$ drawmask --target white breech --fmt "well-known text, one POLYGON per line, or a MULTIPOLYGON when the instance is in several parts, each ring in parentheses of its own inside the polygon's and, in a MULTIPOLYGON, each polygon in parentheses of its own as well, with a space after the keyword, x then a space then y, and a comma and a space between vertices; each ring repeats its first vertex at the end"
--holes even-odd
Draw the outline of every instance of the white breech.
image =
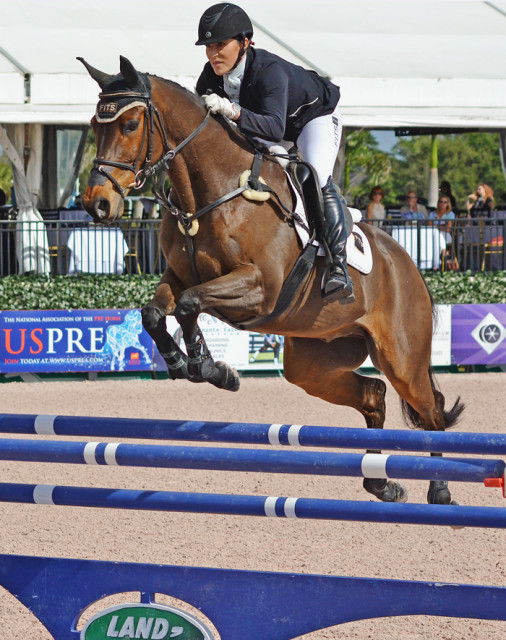
POLYGON ((310 163, 315 169, 318 175, 321 187, 325 186, 328 180, 329 176, 332 176, 340 145, 342 132, 342 117, 339 109, 337 106, 333 113, 312 120, 304 126, 297 140, 297 146, 304 160, 310 163))

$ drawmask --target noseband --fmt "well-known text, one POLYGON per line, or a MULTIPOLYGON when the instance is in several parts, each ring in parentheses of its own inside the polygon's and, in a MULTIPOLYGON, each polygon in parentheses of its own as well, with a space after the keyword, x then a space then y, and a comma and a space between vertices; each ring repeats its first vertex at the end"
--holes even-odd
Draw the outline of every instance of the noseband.
MULTIPOLYGON (((144 103, 145 115, 141 142, 137 156, 133 163, 129 164, 97 157, 93 161, 93 169, 112 183, 124 201, 127 192, 130 188, 141 189, 149 177, 159 174, 161 170, 168 171, 170 163, 177 154, 204 128, 209 118, 209 111, 203 121, 191 134, 175 147, 171 148, 163 122, 157 107, 153 104, 150 93, 130 92, 99 93, 99 99, 132 98, 121 111, 121 112, 144 103), (133 181, 123 188, 106 167, 116 168, 129 171, 135 175, 133 181), (153 145, 155 126, 160 133, 163 141, 163 152, 160 159, 152 163, 153 145), (137 168, 140 156, 147 137, 147 152, 141 167, 137 168)), ((161 172, 159 183, 153 187, 154 196, 165 205, 169 203, 162 187, 166 176, 161 172)), ((113 122, 117 116, 113 119, 100 121, 104 123, 113 122)))

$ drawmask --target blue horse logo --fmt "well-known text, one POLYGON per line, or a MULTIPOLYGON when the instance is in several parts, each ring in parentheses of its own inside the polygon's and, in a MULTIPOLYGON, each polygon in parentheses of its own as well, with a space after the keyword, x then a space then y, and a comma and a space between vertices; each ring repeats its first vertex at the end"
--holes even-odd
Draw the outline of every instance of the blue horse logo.
POLYGON ((106 343, 102 354, 110 356, 111 360, 110 371, 114 370, 123 371, 125 367, 125 353, 127 348, 133 348, 139 351, 142 355, 146 364, 151 364, 151 359, 145 348, 139 340, 139 336, 142 332, 142 324, 141 315, 138 310, 133 310, 126 313, 124 321, 120 324, 111 325, 107 328, 106 335, 106 343))

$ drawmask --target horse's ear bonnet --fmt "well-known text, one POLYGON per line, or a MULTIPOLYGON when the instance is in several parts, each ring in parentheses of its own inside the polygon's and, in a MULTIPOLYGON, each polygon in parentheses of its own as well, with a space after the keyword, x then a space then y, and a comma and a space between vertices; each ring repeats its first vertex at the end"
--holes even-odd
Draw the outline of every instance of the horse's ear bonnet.
POLYGON ((90 65, 82 58, 78 58, 84 65, 92 77, 99 85, 102 91, 99 95, 100 100, 97 105, 96 116, 98 122, 111 122, 126 110, 136 106, 145 106, 146 102, 151 96, 151 84, 147 74, 137 71, 127 58, 120 56, 120 73, 114 76, 103 73, 90 65))

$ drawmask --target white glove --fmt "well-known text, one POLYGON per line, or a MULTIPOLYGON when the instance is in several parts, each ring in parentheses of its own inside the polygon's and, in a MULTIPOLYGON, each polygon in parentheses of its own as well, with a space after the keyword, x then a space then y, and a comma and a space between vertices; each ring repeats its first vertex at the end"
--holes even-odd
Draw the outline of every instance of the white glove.
POLYGON ((220 114, 232 120, 236 120, 240 113, 240 107, 237 103, 230 102, 227 98, 221 97, 214 93, 209 95, 205 95, 204 98, 205 103, 210 112, 214 114, 220 114))
POLYGON ((289 162, 289 159, 285 157, 282 157, 276 154, 280 154, 284 156, 288 155, 288 151, 284 147, 280 145, 275 145, 268 148, 271 154, 276 156, 275 158, 281 166, 282 166, 285 170, 289 162))

